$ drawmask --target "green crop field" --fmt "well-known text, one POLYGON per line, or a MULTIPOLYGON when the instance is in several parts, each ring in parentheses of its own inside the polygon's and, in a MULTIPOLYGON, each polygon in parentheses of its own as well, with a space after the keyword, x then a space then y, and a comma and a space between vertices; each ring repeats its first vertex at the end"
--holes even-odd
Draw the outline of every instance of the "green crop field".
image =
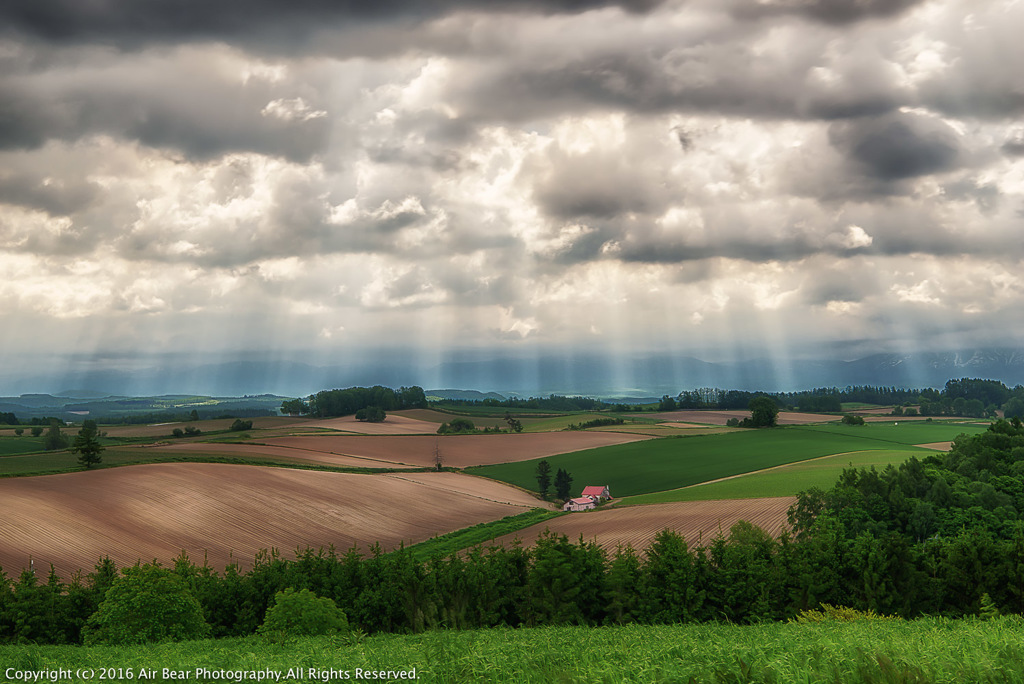
POLYGON ((874 467, 880 470, 888 465, 899 465, 914 456, 920 459, 936 452, 931 449, 911 449, 905 450, 875 450, 830 456, 791 464, 770 470, 752 473, 725 480, 678 489, 630 497, 621 501, 618 505, 630 505, 686 501, 792 496, 812 487, 828 489, 833 486, 844 469, 849 467, 864 468, 874 467))
MULTIPOLYGON (((0 437, 0 456, 4 456, 30 453, 43 450, 43 439, 26 436, 18 437, 16 436, 6 437, 0 437)), ((28 429, 26 429, 26 435, 28 434, 28 429)))
POLYGON ((873 409, 888 408, 888 406, 884 405, 861 402, 841 402, 841 410, 844 411, 862 410, 873 409))
MULTIPOLYGON (((222 452, 183 451, 179 452, 144 449, 119 449, 115 447, 106 449, 101 455, 102 461, 98 466, 94 466, 93 470, 121 466, 176 462, 217 463, 293 468, 331 472, 367 473, 416 472, 431 470, 427 468, 417 469, 366 468, 345 466, 335 466, 306 461, 300 458, 293 459, 255 454, 244 456, 227 456, 222 452)), ((5 477, 31 476, 83 471, 75 456, 66 450, 0 458, 0 478, 5 477)))
POLYGON ((270 682, 399 681, 415 679, 426 684, 461 684, 465 682, 607 684, 667 682, 815 682, 913 682, 937 684, 971 682, 1024 682, 1024 622, 1017 616, 990 620, 929 618, 912 621, 873 620, 811 624, 777 623, 748 626, 717 624, 662 626, 507 628, 473 631, 437 631, 411 635, 302 638, 272 641, 256 637, 121 647, 0 645, 5 681, 33 681, 28 674, 68 672, 54 681, 73 683, 101 680, 119 683, 146 681, 234 682, 255 681, 260 672, 270 682), (394 670, 393 677, 366 674, 394 670))
POLYGON ((895 417, 893 422, 869 423, 862 426, 853 426, 838 424, 807 426, 800 429, 833 435, 845 435, 892 444, 910 445, 949 441, 964 433, 971 435, 978 434, 986 431, 988 425, 968 424, 952 422, 901 421, 895 417))
POLYGON ((571 424, 578 424, 599 418, 609 416, 595 413, 574 413, 563 415, 544 418, 528 418, 522 420, 525 432, 538 432, 557 431, 566 429, 571 424))
MULTIPOLYGON (((627 496, 674 489, 710 480, 828 455, 867 450, 892 449, 892 442, 864 438, 871 430, 867 427, 857 436, 835 432, 811 430, 795 426, 770 430, 748 430, 719 434, 659 439, 606 447, 547 457, 553 473, 562 467, 572 475, 576 484, 609 484, 615 496, 627 496)), ((540 458, 529 461, 468 468, 469 472, 506 482, 532 491, 536 489, 536 465, 540 458)))

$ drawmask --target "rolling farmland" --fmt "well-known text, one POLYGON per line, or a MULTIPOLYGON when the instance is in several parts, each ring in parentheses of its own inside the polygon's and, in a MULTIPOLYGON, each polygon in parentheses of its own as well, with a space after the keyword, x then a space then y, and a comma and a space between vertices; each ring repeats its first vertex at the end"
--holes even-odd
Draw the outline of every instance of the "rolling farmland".
MULTIPOLYGON (((867 441, 854 436, 807 431, 795 427, 769 431, 742 430, 728 433, 674 438, 627 444, 550 457, 551 469, 563 468, 572 473, 577 484, 609 484, 614 496, 627 496, 671 489, 775 466, 833 454, 870 449, 891 448, 892 443, 867 441)), ((472 468, 468 471, 526 488, 535 488, 535 463, 530 461, 472 468)))
POLYGON ((0 481, 0 498, 5 504, 5 514, 0 521, 0 565, 11 575, 27 565, 30 556, 44 568, 52 562, 65 577, 80 568, 89 569, 105 554, 124 565, 139 559, 169 561, 183 549, 199 562, 205 555, 213 567, 221 570, 230 559, 248 566, 260 549, 276 547, 287 555, 298 547, 335 545, 340 551, 378 541, 386 548, 416 542, 482 522, 495 520, 542 504, 528 494, 495 482, 453 473, 419 473, 415 478, 316 472, 218 464, 155 464, 104 470, 0 481))
MULTIPOLYGON (((260 440, 264 445, 302 450, 308 454, 321 453, 316 462, 330 463, 335 456, 358 457, 384 463, 420 467, 433 467, 435 446, 440 450, 444 466, 462 468, 470 466, 533 459, 609 445, 618 445, 650 439, 644 435, 586 432, 573 432, 437 436, 419 435, 364 436, 350 435, 306 435, 260 440)), ((203 444, 206 450, 222 445, 203 444)))

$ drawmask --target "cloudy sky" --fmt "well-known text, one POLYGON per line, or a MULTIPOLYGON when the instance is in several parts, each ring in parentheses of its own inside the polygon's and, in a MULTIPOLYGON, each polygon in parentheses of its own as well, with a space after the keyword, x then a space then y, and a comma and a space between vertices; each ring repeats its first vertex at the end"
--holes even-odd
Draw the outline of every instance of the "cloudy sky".
POLYGON ((1024 344, 1024 69, 1022 0, 575 0, 5 0, 0 6, 0 350, 5 365, 72 354, 144 355, 183 351, 202 359, 260 352, 317 360, 403 349, 426 365, 468 351, 512 355, 570 348, 610 354, 665 352, 718 360, 761 353, 852 358, 874 352, 1024 344))

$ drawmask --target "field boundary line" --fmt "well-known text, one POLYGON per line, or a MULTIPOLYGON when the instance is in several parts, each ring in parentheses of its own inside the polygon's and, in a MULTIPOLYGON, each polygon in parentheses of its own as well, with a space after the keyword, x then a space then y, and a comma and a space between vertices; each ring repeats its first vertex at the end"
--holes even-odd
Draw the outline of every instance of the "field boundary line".
MULTIPOLYGON (((396 461, 390 461, 369 457, 330 451, 322 452, 317 452, 310 449, 288 445, 268 444, 264 442, 250 442, 253 444, 274 448, 291 449, 298 451, 318 453, 328 455, 333 455, 392 465, 402 465, 410 467, 421 467, 412 464, 396 461)), ((238 444, 244 445, 244 443, 234 442, 238 444)))
MULTIPOLYGON (((540 508, 543 506, 537 505, 520 504, 507 501, 500 501, 476 494, 465 492, 434 484, 408 478, 401 475, 390 473, 384 473, 379 476, 402 480, 423 486, 430 487, 442 492, 463 494, 475 498, 493 503, 508 505, 530 509, 535 508, 540 508)), ((494 480, 490 480, 490 482, 497 482, 500 484, 507 484, 494 480)))

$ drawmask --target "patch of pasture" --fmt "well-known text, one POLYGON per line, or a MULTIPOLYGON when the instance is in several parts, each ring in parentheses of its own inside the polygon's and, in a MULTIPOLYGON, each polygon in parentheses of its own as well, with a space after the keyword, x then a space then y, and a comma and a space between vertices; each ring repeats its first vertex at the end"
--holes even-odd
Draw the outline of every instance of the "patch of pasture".
POLYGON ((899 417, 894 417, 887 422, 874 422, 859 426, 838 424, 804 427, 799 429, 815 432, 824 435, 846 435, 874 441, 903 445, 914 445, 954 440, 959 434, 975 435, 986 431, 987 425, 982 425, 948 422, 906 421, 899 417))
POLYGON ((933 454, 923 449, 907 450, 873 450, 827 456, 678 489, 629 497, 617 502, 617 506, 625 506, 682 501, 698 501, 728 499, 750 499, 764 497, 794 496, 815 486, 826 491, 834 485, 843 471, 848 467, 882 469, 889 465, 897 466, 912 457, 923 458, 933 454))
MULTIPOLYGON (((680 410, 646 414, 644 415, 663 421, 694 423, 709 425, 726 425, 727 421, 731 419, 743 420, 750 417, 750 410, 680 410)), ((782 411, 778 415, 778 425, 799 425, 817 423, 823 423, 838 420, 839 416, 828 414, 821 414, 803 413, 782 411)))
POLYGON ((30 453, 44 450, 43 441, 42 437, 36 438, 28 436, 28 430, 26 427, 26 436, 17 437, 13 435, 9 437, 5 436, 0 438, 0 457, 5 456, 30 453))

